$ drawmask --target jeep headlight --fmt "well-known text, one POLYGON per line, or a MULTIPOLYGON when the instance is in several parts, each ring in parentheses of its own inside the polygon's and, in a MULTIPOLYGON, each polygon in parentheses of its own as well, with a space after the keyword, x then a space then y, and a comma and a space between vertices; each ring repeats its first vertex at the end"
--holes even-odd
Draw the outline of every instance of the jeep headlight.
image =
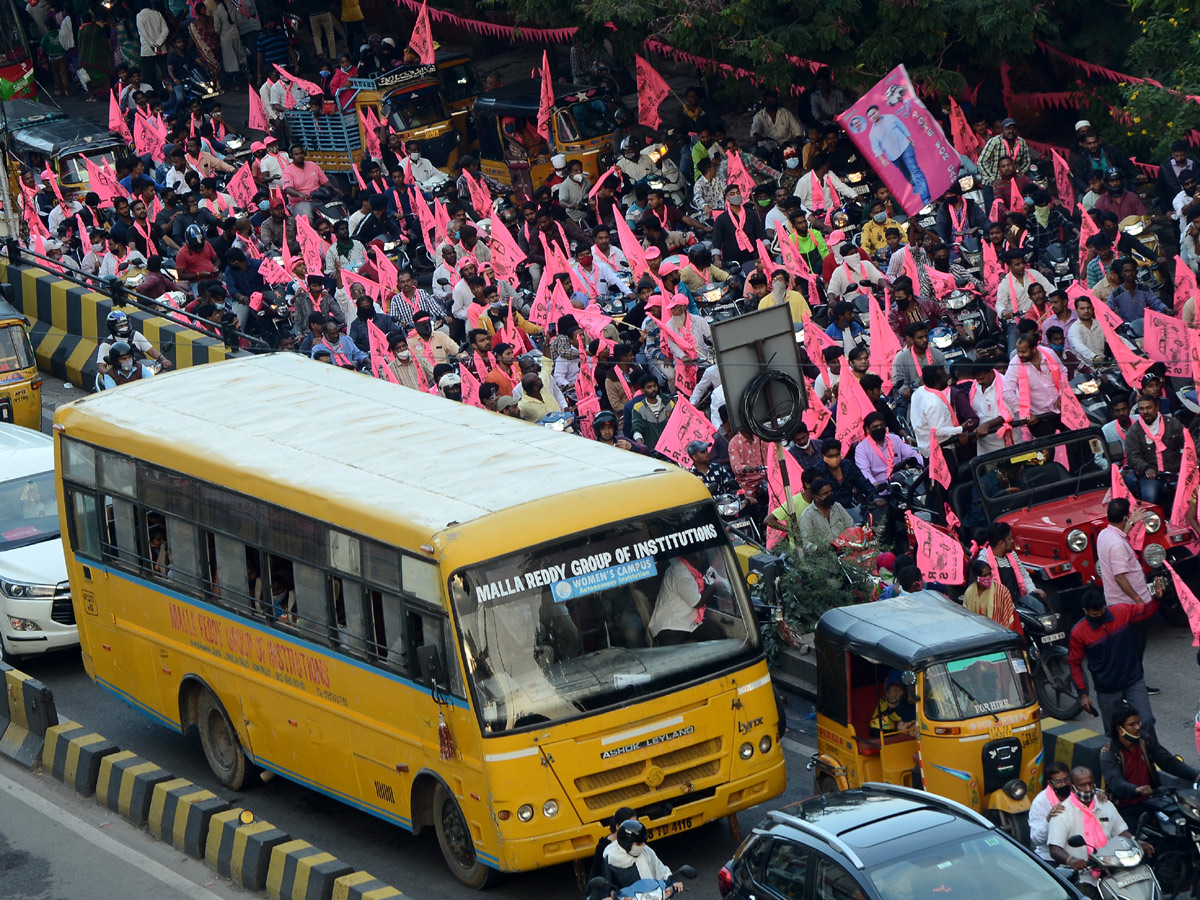
POLYGON ((1162 518, 1157 513, 1149 512, 1144 519, 1144 525, 1146 533, 1153 534, 1159 531, 1162 527, 1162 518))
POLYGON ((1079 529, 1073 529, 1067 534, 1066 541, 1068 547, 1072 552, 1079 553, 1083 552, 1088 546, 1089 540, 1087 534, 1079 529))
POLYGON ((1149 544, 1144 548, 1143 555, 1144 562, 1151 568, 1158 568, 1162 566, 1166 559, 1166 550, 1161 544, 1149 544))

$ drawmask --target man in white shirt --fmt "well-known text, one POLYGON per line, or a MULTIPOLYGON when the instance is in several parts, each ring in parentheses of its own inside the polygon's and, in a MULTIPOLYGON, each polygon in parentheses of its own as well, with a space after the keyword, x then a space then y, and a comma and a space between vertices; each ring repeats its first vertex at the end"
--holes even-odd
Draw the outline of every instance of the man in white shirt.
POLYGON ((939 444, 950 438, 964 435, 963 427, 955 423, 948 392, 948 376, 943 366, 925 367, 922 373, 922 386, 913 393, 910 405, 910 419, 917 442, 918 451, 928 460, 930 449, 930 431, 935 429, 939 444))
POLYGON ((422 190, 429 190, 441 183, 448 180, 448 176, 442 172, 427 158, 422 155, 419 144, 413 140, 406 144, 407 158, 403 164, 403 168, 411 175, 413 179, 422 190))
POLYGON ((611 288, 615 286, 624 294, 624 284, 609 265, 595 259, 590 246, 581 246, 577 251, 575 260, 572 267, 579 282, 590 303, 607 297, 611 288))
POLYGON ((722 588, 728 591, 728 585, 708 562, 705 552, 684 553, 671 561, 664 576, 648 626, 656 645, 665 646, 718 638, 722 635, 717 625, 705 621, 704 608, 722 588))
POLYGON ((840 262, 830 279, 827 289, 828 295, 834 300, 840 300, 846 293, 857 293, 860 282, 864 280, 882 288, 888 283, 881 271, 869 261, 860 258, 857 246, 848 241, 838 247, 840 262))
POLYGON ((775 204, 766 215, 764 223, 764 228, 778 237, 787 233, 789 221, 789 212, 785 207, 791 196, 786 187, 777 187, 774 193, 775 204))
POLYGON ((980 456, 1006 447, 1005 440, 997 433, 1011 417, 1006 414, 1007 410, 1004 404, 1003 393, 1004 380, 990 364, 980 364, 975 373, 975 382, 970 391, 970 402, 980 423, 975 432, 978 453, 980 456))
MULTIPOLYGON (((1062 814, 1053 817, 1050 821, 1047 840, 1049 853, 1053 861, 1070 867, 1078 872, 1080 882, 1094 886, 1096 882, 1088 866, 1088 853, 1101 847, 1115 836, 1131 836, 1127 825, 1109 799, 1097 796, 1094 776, 1090 769, 1080 766, 1071 771, 1072 793, 1063 804, 1062 814), (1068 840, 1075 835, 1083 836, 1087 842, 1084 847, 1071 847, 1068 840)), ((1141 841, 1144 853, 1153 853, 1153 848, 1141 841)))
POLYGON ((800 136, 803 131, 801 124, 791 111, 780 106, 778 90, 771 88, 764 91, 764 105, 752 118, 750 130, 751 137, 766 143, 780 146, 800 136))
POLYGON ((1008 274, 1001 276, 997 291, 996 311, 1001 320, 1007 327, 1007 349, 1010 357, 1015 350, 1017 334, 1017 322, 1033 305, 1028 293, 1029 287, 1035 283, 1040 284, 1048 296, 1054 289, 1042 274, 1034 269, 1027 269, 1023 251, 1018 249, 1013 249, 1004 254, 1008 267, 1008 274))
POLYGON ((1069 328, 1067 336, 1067 346, 1074 355, 1085 364, 1092 365, 1107 356, 1105 335, 1102 327, 1094 317, 1094 304, 1090 299, 1081 297, 1075 301, 1075 311, 1078 318, 1069 328))
POLYGON ((124 240, 110 235, 109 242, 109 250, 102 260, 98 275, 101 279, 119 276, 121 264, 135 268, 144 267, 146 263, 145 257, 135 249, 129 248, 124 240))
POLYGON ((1033 799, 1028 815, 1030 842, 1038 856, 1047 861, 1052 862, 1048 845, 1048 838, 1050 823, 1053 818, 1062 814, 1065 802, 1071 795, 1071 785, 1069 768, 1064 762, 1052 761, 1046 764, 1044 772, 1045 788, 1033 799))
POLYGON ((799 177, 793 192, 794 196, 800 199, 807 211, 811 212, 835 209, 843 205, 843 201, 852 201, 857 199, 856 193, 837 176, 830 171, 830 156, 825 153, 818 153, 812 160, 812 170, 799 177))
POLYGON ((70 201, 61 201, 49 212, 47 226, 51 236, 57 236, 59 226, 68 221, 72 226, 77 229, 73 220, 75 215, 84 208, 78 201, 72 200, 70 201))
POLYGON ((714 365, 705 370, 704 375, 700 378, 689 399, 691 405, 696 406, 708 398, 710 404, 709 409, 709 417, 714 427, 720 429, 722 421, 718 413, 719 408, 725 404, 723 386, 721 382, 719 367, 714 365))
POLYGON ((279 185, 284 167, 291 166, 291 157, 280 149, 278 140, 273 136, 268 136, 264 142, 267 152, 259 162, 259 168, 265 183, 270 188, 279 185))
POLYGON ((457 253, 453 245, 444 245, 441 251, 442 262, 434 271, 431 282, 431 292, 436 299, 445 306, 449 304, 457 277, 457 253))

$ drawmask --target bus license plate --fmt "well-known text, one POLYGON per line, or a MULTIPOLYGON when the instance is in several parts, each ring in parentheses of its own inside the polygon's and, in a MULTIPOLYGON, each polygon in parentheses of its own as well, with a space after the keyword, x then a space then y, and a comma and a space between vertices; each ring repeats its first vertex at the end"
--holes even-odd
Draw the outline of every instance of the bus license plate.
POLYGON ((1065 632, 1057 632, 1052 634, 1043 636, 1039 641, 1044 644, 1051 643, 1065 639, 1066 635, 1065 632))
POLYGON ((693 823, 699 824, 696 817, 688 817, 648 829, 649 833, 649 839, 652 840, 683 832, 689 830, 693 827, 693 823))
POLYGON ((1012 737, 1013 734, 1012 725, 997 725, 989 729, 989 738, 994 739, 1007 738, 1012 737))

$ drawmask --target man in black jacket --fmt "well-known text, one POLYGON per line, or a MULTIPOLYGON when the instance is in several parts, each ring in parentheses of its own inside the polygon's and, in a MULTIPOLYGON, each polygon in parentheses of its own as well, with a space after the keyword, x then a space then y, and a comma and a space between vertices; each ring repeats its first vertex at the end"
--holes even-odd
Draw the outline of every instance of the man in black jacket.
POLYGON ((765 228, 762 221, 758 215, 745 207, 741 187, 731 184, 725 190, 726 209, 715 221, 711 237, 714 249, 720 252, 723 264, 733 260, 744 263, 757 258, 756 240, 766 240, 765 228))
POLYGON ((1109 743, 1100 750, 1100 764, 1106 790, 1130 828, 1136 830, 1138 820, 1144 810, 1144 803, 1162 783, 1159 769, 1192 784, 1200 773, 1159 744, 1151 729, 1143 729, 1139 712, 1127 703, 1120 703, 1115 710, 1109 730, 1109 743))
POLYGON ((356 283, 350 287, 350 296, 356 306, 357 313, 355 319, 350 323, 348 334, 358 348, 365 353, 370 353, 370 331, 368 326, 373 323, 379 330, 381 335, 385 336, 400 327, 391 317, 376 311, 371 297, 366 294, 362 284, 356 283))
POLYGON ((1161 503, 1169 509, 1170 499, 1162 476, 1180 472, 1184 442, 1184 428, 1174 417, 1161 414, 1158 397, 1144 393, 1138 398, 1138 416, 1125 434, 1125 451, 1126 463, 1138 478, 1140 499, 1146 503, 1161 503))
POLYGON ((1135 183, 1137 173, 1129 158, 1108 144, 1103 142, 1098 133, 1093 130, 1082 132, 1080 149, 1072 151, 1070 161, 1070 169, 1076 192, 1080 197, 1089 190, 1088 181, 1091 172, 1096 171, 1106 174, 1110 168, 1116 168, 1121 171, 1127 184, 1135 183))

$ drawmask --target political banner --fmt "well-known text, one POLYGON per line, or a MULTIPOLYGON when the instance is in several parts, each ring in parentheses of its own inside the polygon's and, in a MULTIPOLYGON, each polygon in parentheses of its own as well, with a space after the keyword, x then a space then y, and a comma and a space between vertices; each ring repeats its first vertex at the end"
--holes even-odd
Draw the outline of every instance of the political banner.
POLYGON ((716 430, 707 417, 694 408, 682 395, 678 400, 654 449, 686 469, 691 469, 691 459, 686 450, 687 446, 694 441, 711 442, 716 430))
POLYGON ((904 66, 900 64, 837 118, 858 149, 868 160, 910 217, 943 193, 958 176, 959 157, 937 122, 917 96, 904 66))

